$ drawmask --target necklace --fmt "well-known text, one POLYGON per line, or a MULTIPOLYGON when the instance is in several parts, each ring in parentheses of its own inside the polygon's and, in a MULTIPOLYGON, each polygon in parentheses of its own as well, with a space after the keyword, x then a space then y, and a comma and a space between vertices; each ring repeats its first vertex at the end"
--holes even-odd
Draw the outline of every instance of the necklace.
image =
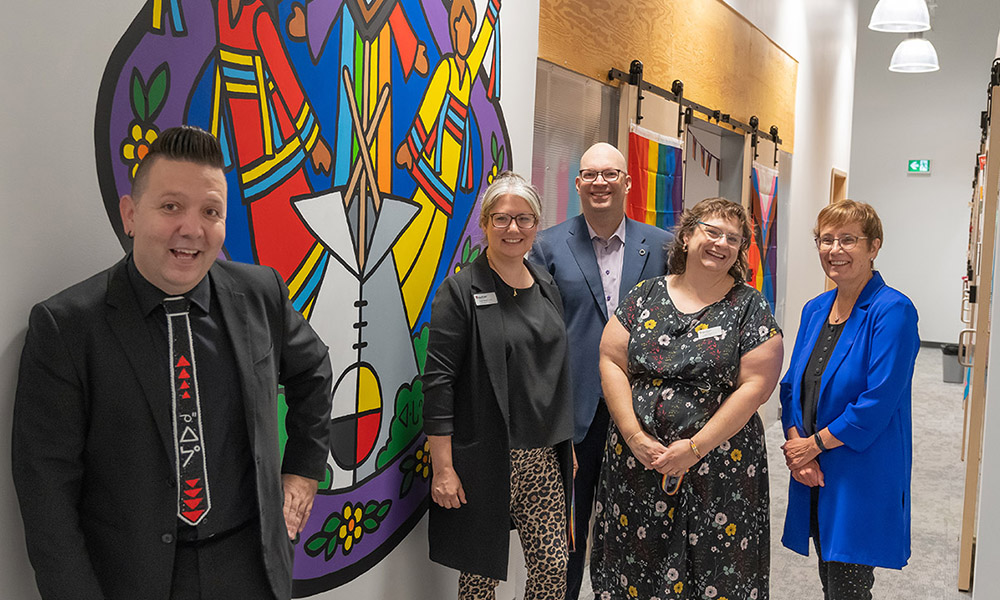
POLYGON ((492 269, 504 284, 511 288, 513 297, 518 297, 518 288, 515 286, 508 283, 505 278, 500 272, 497 268, 493 260, 488 251, 487 250, 486 255, 488 263, 492 269))

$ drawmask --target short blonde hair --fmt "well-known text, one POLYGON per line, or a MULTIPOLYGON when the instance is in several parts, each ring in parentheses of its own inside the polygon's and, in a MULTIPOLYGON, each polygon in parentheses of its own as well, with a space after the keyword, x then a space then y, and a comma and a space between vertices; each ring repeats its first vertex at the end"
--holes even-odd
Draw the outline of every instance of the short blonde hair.
POLYGON ((847 199, 830 203, 818 213, 816 225, 813 231, 814 236, 818 238, 822 229, 829 227, 836 227, 855 223, 859 223, 870 248, 875 239, 884 241, 882 223, 875 209, 869 204, 847 199))
POLYGON ((691 208, 684 210, 674 232, 675 236, 669 247, 668 267, 671 274, 680 274, 686 272, 687 246, 684 238, 692 235, 699 221, 714 217, 735 221, 738 225, 743 241, 739 249, 736 260, 728 272, 736 281, 745 281, 749 270, 748 250, 752 234, 749 217, 745 208, 741 205, 720 197, 704 199, 691 208))
POLYGON ((511 171, 504 171, 495 176, 494 180, 483 194, 479 223, 481 228, 485 229, 489 221, 491 212, 499 200, 505 195, 513 195, 526 201, 536 219, 536 223, 541 220, 541 204, 540 197, 535 187, 520 175, 511 171))

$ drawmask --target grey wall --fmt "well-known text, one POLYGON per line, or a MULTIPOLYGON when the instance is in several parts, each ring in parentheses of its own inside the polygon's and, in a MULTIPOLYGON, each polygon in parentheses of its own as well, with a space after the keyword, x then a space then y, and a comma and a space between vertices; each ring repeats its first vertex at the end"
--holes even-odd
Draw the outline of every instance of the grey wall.
POLYGON ((3 143, 0 147, 0 201, 4 210, 0 225, 0 252, 5 286, 0 298, 0 435, 0 527, 0 597, 20 600, 38 597, 24 548, 22 527, 11 481, 9 436, 17 365, 31 305, 109 264, 122 255, 101 203, 94 162, 93 113, 104 64, 118 38, 113 32, 123 32, 134 15, 127 11, 96 11, 93 2, 50 2, 8 2, 4 19, 0 20, 0 81, 0 127, 3 143))
POLYGON ((974 163, 980 137, 979 115, 986 105, 986 94, 1000 20, 1000 4, 994 0, 967 0, 960 2, 939 2, 932 17, 932 30, 925 35, 936 46, 942 70, 926 74, 896 74, 887 69, 892 52, 903 36, 870 31, 866 27, 876 0, 860 0, 851 164, 848 174, 848 197, 872 204, 882 217, 886 240, 876 264, 888 283, 913 299, 920 317, 920 335, 924 341, 955 342, 962 326, 958 314, 965 268, 974 163), (910 158, 930 158, 932 171, 930 175, 907 175, 905 162, 910 158))

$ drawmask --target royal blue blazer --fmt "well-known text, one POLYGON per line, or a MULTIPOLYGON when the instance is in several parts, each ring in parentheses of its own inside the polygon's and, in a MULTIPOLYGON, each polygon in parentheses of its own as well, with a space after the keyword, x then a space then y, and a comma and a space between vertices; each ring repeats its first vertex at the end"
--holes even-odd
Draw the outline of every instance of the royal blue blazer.
MULTIPOLYGON (((818 460, 826 485, 819 488, 818 519, 823 559, 898 569, 906 565, 910 554, 910 487, 912 456, 911 383, 919 342, 916 308, 906 296, 887 285, 876 271, 856 302, 822 376, 817 411, 816 431, 826 428, 845 445, 821 453, 818 460)), ((780 385, 783 431, 794 427, 804 436, 801 402, 803 373, 835 299, 836 289, 810 300, 804 307, 790 365, 780 385)), ((790 478, 788 503, 782 543, 791 550, 809 556, 810 488, 790 478)))

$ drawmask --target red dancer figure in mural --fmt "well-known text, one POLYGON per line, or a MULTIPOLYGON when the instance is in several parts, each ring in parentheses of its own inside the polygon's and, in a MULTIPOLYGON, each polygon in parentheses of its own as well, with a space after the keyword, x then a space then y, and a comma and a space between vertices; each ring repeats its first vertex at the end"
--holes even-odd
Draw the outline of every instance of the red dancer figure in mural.
POLYGON ((219 0, 217 10, 219 50, 216 72, 212 122, 213 133, 227 141, 237 168, 243 202, 249 205, 249 219, 257 263, 275 267, 287 282, 316 242, 292 208, 290 198, 312 192, 304 167, 307 154, 317 172, 328 173, 331 162, 330 149, 320 134, 319 123, 294 71, 275 26, 272 14, 262 0, 219 0))

